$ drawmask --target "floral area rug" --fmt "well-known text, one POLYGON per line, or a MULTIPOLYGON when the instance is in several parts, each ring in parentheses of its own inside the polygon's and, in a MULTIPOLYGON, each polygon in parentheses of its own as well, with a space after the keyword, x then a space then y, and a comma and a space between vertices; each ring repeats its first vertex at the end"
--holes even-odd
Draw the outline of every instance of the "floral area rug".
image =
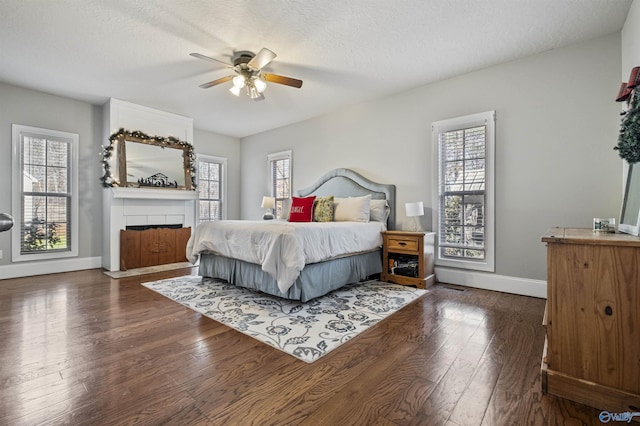
POLYGON ((289 354, 307 363, 311 363, 429 291, 374 280, 348 285, 323 296, 304 303, 280 298, 228 284, 224 281, 196 276, 184 276, 159 281, 144 283, 142 285, 202 314, 289 354))

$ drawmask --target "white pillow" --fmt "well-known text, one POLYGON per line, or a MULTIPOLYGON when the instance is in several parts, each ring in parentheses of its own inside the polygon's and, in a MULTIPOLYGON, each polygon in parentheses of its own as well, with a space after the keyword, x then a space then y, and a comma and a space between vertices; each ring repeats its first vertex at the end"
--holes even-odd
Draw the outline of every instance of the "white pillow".
POLYGON ((370 205, 370 221, 386 222, 390 214, 390 208, 387 200, 372 199, 370 205))
POLYGON ((283 200, 283 203, 280 216, 279 219, 281 219, 288 220, 292 201, 291 197, 287 199, 283 200))
POLYGON ((360 197, 338 198, 339 197, 334 198, 334 221, 346 221, 365 222, 369 222, 370 218, 370 213, 371 195, 367 195, 360 197))

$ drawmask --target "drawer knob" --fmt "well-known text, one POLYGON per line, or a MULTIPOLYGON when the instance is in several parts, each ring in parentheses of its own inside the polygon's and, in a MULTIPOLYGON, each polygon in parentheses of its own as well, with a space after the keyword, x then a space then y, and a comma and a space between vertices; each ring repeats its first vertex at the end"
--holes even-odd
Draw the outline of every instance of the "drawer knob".
POLYGON ((404 242, 402 242, 402 241, 397 243, 401 246, 404 246, 408 243, 404 242))
POLYGON ((605 309, 605 313, 607 316, 611 316, 613 314, 613 310, 611 306, 606 306, 605 309))

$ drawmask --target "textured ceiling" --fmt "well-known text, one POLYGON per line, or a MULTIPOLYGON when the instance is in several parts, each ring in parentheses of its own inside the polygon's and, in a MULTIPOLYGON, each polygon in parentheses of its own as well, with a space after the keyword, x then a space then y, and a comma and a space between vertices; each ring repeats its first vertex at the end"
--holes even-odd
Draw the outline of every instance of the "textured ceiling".
POLYGON ((239 138, 320 115, 347 105, 368 100, 569 44, 620 31, 633 0, 216 0, 0 0, 0 81, 99 104, 111 97, 195 118, 195 127, 239 138), (230 83, 202 90, 197 85, 230 74, 223 66, 189 57, 195 51, 227 62, 235 50, 258 51, 265 46, 279 55, 265 71, 305 80, 301 90, 271 83, 265 92, 266 100, 257 103, 244 95, 235 98, 228 90, 230 83))

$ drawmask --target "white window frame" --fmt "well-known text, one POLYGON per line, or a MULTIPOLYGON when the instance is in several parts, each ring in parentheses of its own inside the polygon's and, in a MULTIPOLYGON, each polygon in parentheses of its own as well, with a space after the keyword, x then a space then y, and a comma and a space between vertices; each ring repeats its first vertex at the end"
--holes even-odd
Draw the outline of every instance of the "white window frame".
MULTIPOLYGON (((197 154, 197 159, 198 163, 197 167, 198 173, 198 191, 200 190, 199 171, 200 162, 215 163, 221 165, 221 169, 220 178, 221 182, 220 189, 220 200, 221 206, 220 210, 221 214, 221 220, 227 220, 227 201, 226 197, 227 191, 227 158, 202 154, 197 154)), ((199 211, 200 207, 199 203, 201 199, 199 191, 198 193, 198 204, 196 208, 196 218, 195 223, 197 224, 201 223, 199 211)))
POLYGON ((293 165, 292 152, 293 151, 289 150, 268 154, 268 177, 267 181, 269 186, 268 191, 269 195, 275 198, 276 196, 274 189, 275 188, 275 184, 273 180, 273 162, 278 160, 289 159, 289 198, 276 198, 276 206, 274 209, 274 215, 276 218, 280 218, 278 214, 277 205, 278 201, 283 201, 283 210, 286 206, 285 201, 291 198, 293 189, 293 165))
POLYGON ((12 124, 12 214, 16 222, 15 226, 12 232, 12 262, 56 259, 78 256, 79 230, 79 135, 77 134, 16 124, 12 124), (22 219, 23 174, 22 145, 22 135, 36 135, 43 138, 63 140, 71 144, 71 155, 68 173, 71 198, 70 203, 69 220, 71 241, 69 250, 22 254, 20 240, 23 226, 22 219))
POLYGON ((436 265, 441 266, 469 269, 491 272, 495 272, 495 141, 495 110, 439 121, 432 123, 432 140, 434 159, 434 179, 433 204, 434 208, 433 223, 433 228, 438 234, 441 227, 441 219, 440 215, 441 209, 442 191, 441 178, 442 174, 440 156, 440 134, 452 131, 486 125, 485 142, 486 155, 485 160, 485 205, 484 209, 485 235, 485 258, 481 260, 447 258, 442 256, 440 248, 436 246, 436 265))

